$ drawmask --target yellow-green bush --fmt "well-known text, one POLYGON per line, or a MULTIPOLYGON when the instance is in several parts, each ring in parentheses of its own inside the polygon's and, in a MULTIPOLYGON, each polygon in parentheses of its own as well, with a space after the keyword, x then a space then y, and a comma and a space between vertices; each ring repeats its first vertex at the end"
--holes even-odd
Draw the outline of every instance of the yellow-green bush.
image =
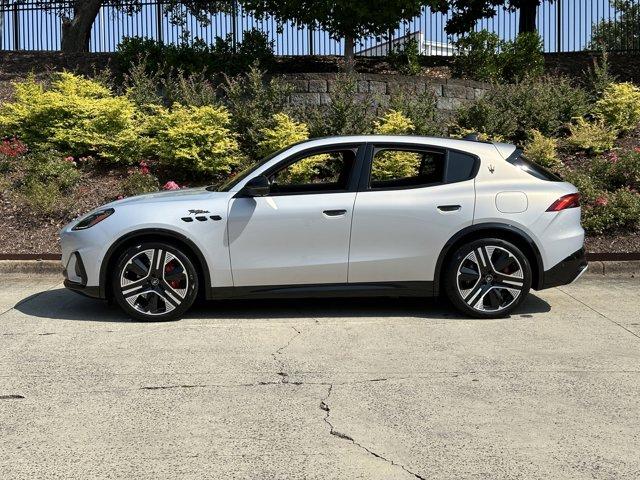
POLYGON ((284 113, 277 113, 272 116, 272 121, 270 126, 260 129, 259 134, 260 140, 257 145, 259 154, 263 157, 295 143, 305 140, 309 138, 309 131, 306 124, 296 122, 284 113))
POLYGON ((411 120, 401 112, 396 110, 390 110, 379 119, 374 122, 374 131, 376 134, 391 135, 396 135, 409 134, 413 132, 414 126, 411 120))
POLYGON ((524 152, 527 157, 533 161, 545 167, 550 168, 558 167, 560 161, 557 154, 557 140, 545 136, 537 130, 531 130, 531 139, 524 149, 524 152))
POLYGON ((613 83, 608 85, 605 89, 601 99, 596 102, 596 114, 602 117, 611 128, 620 132, 625 132, 636 128, 640 122, 640 88, 630 83, 613 83))
POLYGON ((133 103, 124 97, 116 96, 106 87, 96 81, 87 79, 66 72, 56 74, 51 85, 46 87, 38 83, 31 77, 23 82, 15 84, 15 101, 4 103, 0 109, 0 136, 16 136, 33 148, 42 150, 55 149, 73 156, 94 155, 100 158, 116 161, 125 160, 131 153, 136 137, 136 112, 133 103))
POLYGON ((235 165, 240 162, 236 137, 229 128, 230 122, 229 113, 224 106, 186 106, 174 104, 171 109, 157 106, 153 108, 152 114, 147 117, 145 128, 145 136, 142 140, 144 150, 152 156, 157 156, 161 164, 167 168, 178 169, 184 173, 199 174, 221 177, 229 174, 235 165))
POLYGON ((569 124, 570 135, 567 141, 576 148, 598 154, 612 149, 617 138, 617 132, 609 128, 602 119, 597 119, 591 122, 588 121, 583 118, 576 118, 575 123, 569 124))
MULTIPOLYGON (((372 179, 378 181, 408 177, 416 175, 420 164, 419 156, 412 152, 392 151, 382 151, 376 155, 375 160, 372 165, 372 179)), ((377 134, 394 135, 409 134, 414 130, 414 126, 410 119, 405 116, 401 111, 391 110, 378 120, 374 122, 374 132, 377 134)))

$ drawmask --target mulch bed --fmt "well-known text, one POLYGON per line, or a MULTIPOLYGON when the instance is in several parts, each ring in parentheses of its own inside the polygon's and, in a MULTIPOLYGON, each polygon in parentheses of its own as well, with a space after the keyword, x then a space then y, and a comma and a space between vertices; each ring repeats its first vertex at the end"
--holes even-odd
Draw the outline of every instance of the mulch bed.
POLYGON ((0 253, 27 253, 31 254, 54 253, 59 253, 58 233, 61 228, 73 219, 89 211, 98 206, 113 200, 120 194, 122 181, 127 171, 119 170, 98 171, 85 172, 77 186, 70 191, 65 202, 65 210, 51 216, 45 216, 28 208, 15 192, 7 189, 5 184, 0 191, 0 253))

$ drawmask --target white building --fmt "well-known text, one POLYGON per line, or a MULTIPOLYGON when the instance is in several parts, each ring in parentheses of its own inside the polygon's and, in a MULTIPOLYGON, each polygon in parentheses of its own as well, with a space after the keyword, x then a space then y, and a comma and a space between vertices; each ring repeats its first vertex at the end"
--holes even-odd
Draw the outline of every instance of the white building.
POLYGON ((373 57, 376 56, 386 56, 391 48, 397 48, 401 51, 404 45, 409 39, 414 39, 418 42, 419 54, 427 56, 452 56, 456 48, 449 43, 432 41, 424 39, 424 34, 420 31, 415 31, 399 37, 395 37, 390 40, 384 41, 372 47, 366 48, 356 52, 356 55, 373 57))

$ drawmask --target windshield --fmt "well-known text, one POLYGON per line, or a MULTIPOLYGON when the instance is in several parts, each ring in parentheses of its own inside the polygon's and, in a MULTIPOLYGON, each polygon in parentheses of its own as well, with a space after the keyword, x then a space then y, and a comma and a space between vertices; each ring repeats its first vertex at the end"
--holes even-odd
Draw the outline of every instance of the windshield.
POLYGON ((266 157, 256 164, 250 166, 236 174, 229 179, 224 183, 220 185, 212 185, 207 187, 206 190, 214 192, 228 192, 239 183, 260 167, 290 147, 288 147, 277 151, 266 157))

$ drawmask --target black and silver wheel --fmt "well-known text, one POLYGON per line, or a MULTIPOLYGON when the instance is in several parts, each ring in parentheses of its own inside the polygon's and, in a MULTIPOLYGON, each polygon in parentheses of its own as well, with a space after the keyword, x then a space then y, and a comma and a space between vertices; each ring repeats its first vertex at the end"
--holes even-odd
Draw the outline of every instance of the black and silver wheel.
POLYGON ((193 304, 198 290, 198 280, 196 271, 190 259, 178 249, 168 244, 160 243, 143 243, 126 250, 118 260, 112 274, 112 291, 115 299, 122 309, 133 318, 146 321, 162 321, 176 319, 193 304))
POLYGON ((448 265, 445 277, 445 290, 449 298, 456 307, 463 312, 479 318, 493 318, 507 316, 524 300, 531 286, 531 269, 527 258, 514 244, 498 239, 482 239, 461 247, 455 252, 448 265))

